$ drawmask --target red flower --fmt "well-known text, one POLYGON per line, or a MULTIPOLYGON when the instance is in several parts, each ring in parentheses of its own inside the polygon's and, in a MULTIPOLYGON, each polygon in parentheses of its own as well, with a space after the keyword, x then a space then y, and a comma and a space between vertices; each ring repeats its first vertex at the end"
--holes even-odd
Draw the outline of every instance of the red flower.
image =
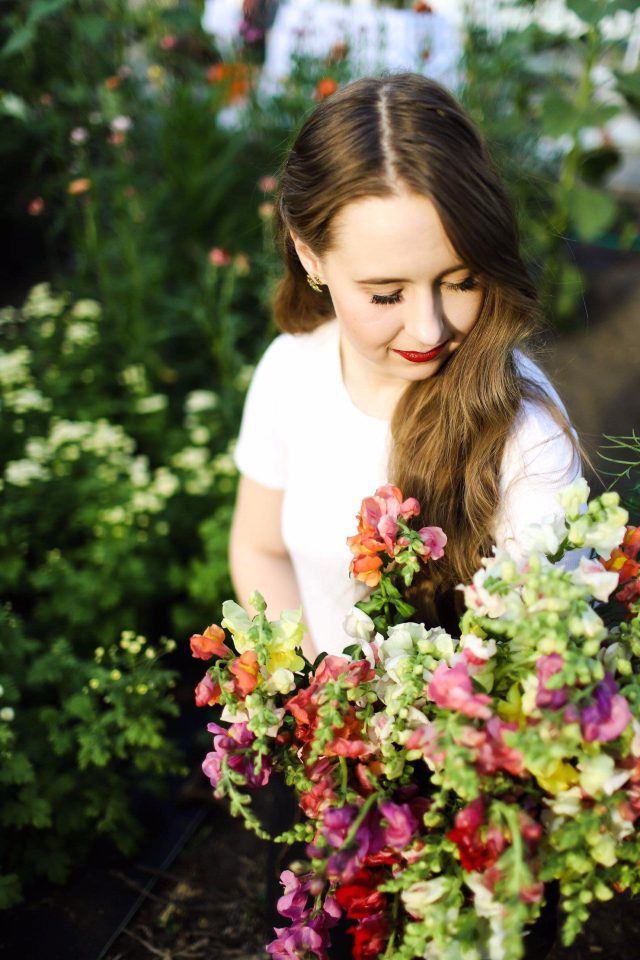
POLYGON ((387 897, 376 888, 381 880, 381 872, 361 869, 352 882, 338 888, 335 893, 335 897, 349 919, 365 919, 375 913, 385 909, 387 902, 387 897))
POLYGON ((478 871, 482 872, 495 864, 505 847, 505 838, 497 828, 490 826, 483 832, 485 811, 483 798, 479 797, 460 811, 455 818, 455 827, 445 835, 457 845, 460 861, 463 869, 472 872, 478 871), (481 838, 484 832, 486 839, 481 838))
POLYGON ((316 85, 315 92, 315 99, 322 100, 334 93, 338 85, 334 79, 326 77, 319 80, 316 85))
POLYGON ((233 652, 224 644, 225 634, 220 626, 213 624, 206 628, 203 634, 195 634, 190 637, 190 645, 193 657, 208 661, 212 656, 225 657, 233 652))

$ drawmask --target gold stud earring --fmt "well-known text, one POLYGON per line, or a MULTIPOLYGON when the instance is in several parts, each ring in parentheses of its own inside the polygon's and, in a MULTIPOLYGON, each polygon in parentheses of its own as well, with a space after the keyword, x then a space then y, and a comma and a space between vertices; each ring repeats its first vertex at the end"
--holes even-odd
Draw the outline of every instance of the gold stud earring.
POLYGON ((309 285, 314 291, 321 293, 322 291, 321 284, 322 286, 323 282, 319 276, 311 275, 307 274, 306 278, 309 285))

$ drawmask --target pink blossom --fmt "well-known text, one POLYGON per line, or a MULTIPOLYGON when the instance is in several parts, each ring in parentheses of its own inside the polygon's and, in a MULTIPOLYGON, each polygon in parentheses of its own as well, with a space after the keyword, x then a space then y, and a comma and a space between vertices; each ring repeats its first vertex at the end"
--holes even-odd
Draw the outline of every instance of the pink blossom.
POLYGON ((44 212, 45 206, 44 201, 42 197, 34 197, 29 203, 27 209, 29 216, 38 216, 44 212))
POLYGON ((604 742, 616 739, 627 727, 633 721, 628 701, 618 693, 618 686, 611 673, 607 672, 604 679, 595 690, 595 703, 582 710, 581 719, 581 725, 583 736, 587 742, 598 741, 604 742))
POLYGON ((434 673, 428 688, 428 697, 439 706, 443 708, 458 711, 466 716, 486 719, 491 716, 491 711, 487 705, 491 703, 491 698, 484 694, 474 694, 471 680, 466 663, 462 659, 452 667, 448 667, 445 661, 441 661, 434 673))
POLYGON ((214 266, 227 266, 231 261, 231 257, 229 253, 222 248, 214 247, 209 251, 208 256, 209 262, 214 266))
POLYGON ((546 687, 547 681, 564 667, 563 657, 556 653, 540 657, 536 665, 536 670, 538 678, 538 688, 536 696, 536 706, 556 709, 565 705, 568 695, 567 688, 551 689, 546 687))
POLYGON ((255 737, 248 729, 246 723, 233 724, 227 729, 211 722, 206 728, 214 735, 213 742, 214 750, 206 755, 202 765, 203 772, 210 780, 212 786, 216 788, 222 776, 223 761, 232 770, 242 775, 248 787, 263 787, 269 780, 271 771, 267 760, 262 755, 259 759, 259 765, 256 773, 256 758, 251 749, 255 737))
POLYGON ((380 811, 387 825, 384 829, 385 846, 388 846, 397 851, 403 850, 409 843, 413 834, 418 829, 418 823, 409 806, 403 804, 401 805, 388 801, 380 804, 380 811))
POLYGON ((168 51, 172 50, 176 47, 177 43, 177 38, 171 34, 167 34, 162 37, 160 41, 160 45, 163 50, 168 51))
POLYGON ((423 544, 423 556, 429 557, 433 560, 439 560, 444 554, 444 548, 447 543, 447 537, 440 527, 423 527, 418 532, 423 544))
POLYGON ((195 705, 199 707, 216 705, 218 703, 221 691, 219 684, 213 681, 208 671, 195 688, 195 705))
POLYGON ((437 749, 439 736, 435 724, 430 721, 413 730, 405 745, 407 750, 421 750, 425 759, 431 762, 431 765, 436 769, 442 768, 446 758, 446 751, 437 749))
POLYGON ((262 176, 258 181, 258 186, 261 191, 265 193, 272 193, 276 190, 277 186, 277 181, 275 177, 270 175, 262 176))
POLYGON ((267 951, 276 960, 299 960, 303 958, 315 957, 319 960, 328 960, 327 945, 327 939, 305 922, 303 925, 294 925, 284 928, 273 928, 277 938, 266 946, 267 951))

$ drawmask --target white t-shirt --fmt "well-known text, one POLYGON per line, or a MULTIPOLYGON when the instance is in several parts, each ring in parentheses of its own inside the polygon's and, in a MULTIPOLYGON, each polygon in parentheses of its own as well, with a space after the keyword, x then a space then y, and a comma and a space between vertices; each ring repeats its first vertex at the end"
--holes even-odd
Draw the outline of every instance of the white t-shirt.
MULTIPOLYGON (((366 587, 349 576, 350 552, 345 539, 357 532, 357 514, 362 500, 388 481, 387 468, 390 445, 390 421, 370 417, 355 406, 344 385, 341 368, 338 321, 334 318, 310 333, 278 336, 270 345, 256 368, 248 393, 234 459, 241 473, 266 487, 283 490, 282 533, 297 578, 307 626, 319 650, 339 654, 350 641, 341 626, 348 609, 366 594, 366 587)), ((580 464, 574 460, 572 446, 548 413, 532 403, 525 403, 516 419, 514 430, 505 447, 500 480, 501 498, 495 528, 496 545, 518 551, 518 533, 525 527, 561 510, 554 494, 580 475, 580 464)), ((541 382, 554 400, 564 409, 557 394, 541 370, 520 352, 516 356, 523 372, 541 382)), ((281 611, 270 611, 272 618, 281 611)))

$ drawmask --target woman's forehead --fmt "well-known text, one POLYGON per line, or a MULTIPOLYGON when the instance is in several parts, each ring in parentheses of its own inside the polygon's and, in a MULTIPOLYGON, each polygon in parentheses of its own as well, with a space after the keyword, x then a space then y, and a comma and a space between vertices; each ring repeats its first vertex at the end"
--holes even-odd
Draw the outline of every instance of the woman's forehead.
POLYGON ((360 198, 344 206, 334 218, 332 251, 354 270, 363 269, 362 279, 379 275, 389 276, 393 266, 410 263, 421 264, 427 259, 441 271, 460 261, 447 236, 436 208, 429 198, 419 194, 402 193, 388 196, 360 198))

